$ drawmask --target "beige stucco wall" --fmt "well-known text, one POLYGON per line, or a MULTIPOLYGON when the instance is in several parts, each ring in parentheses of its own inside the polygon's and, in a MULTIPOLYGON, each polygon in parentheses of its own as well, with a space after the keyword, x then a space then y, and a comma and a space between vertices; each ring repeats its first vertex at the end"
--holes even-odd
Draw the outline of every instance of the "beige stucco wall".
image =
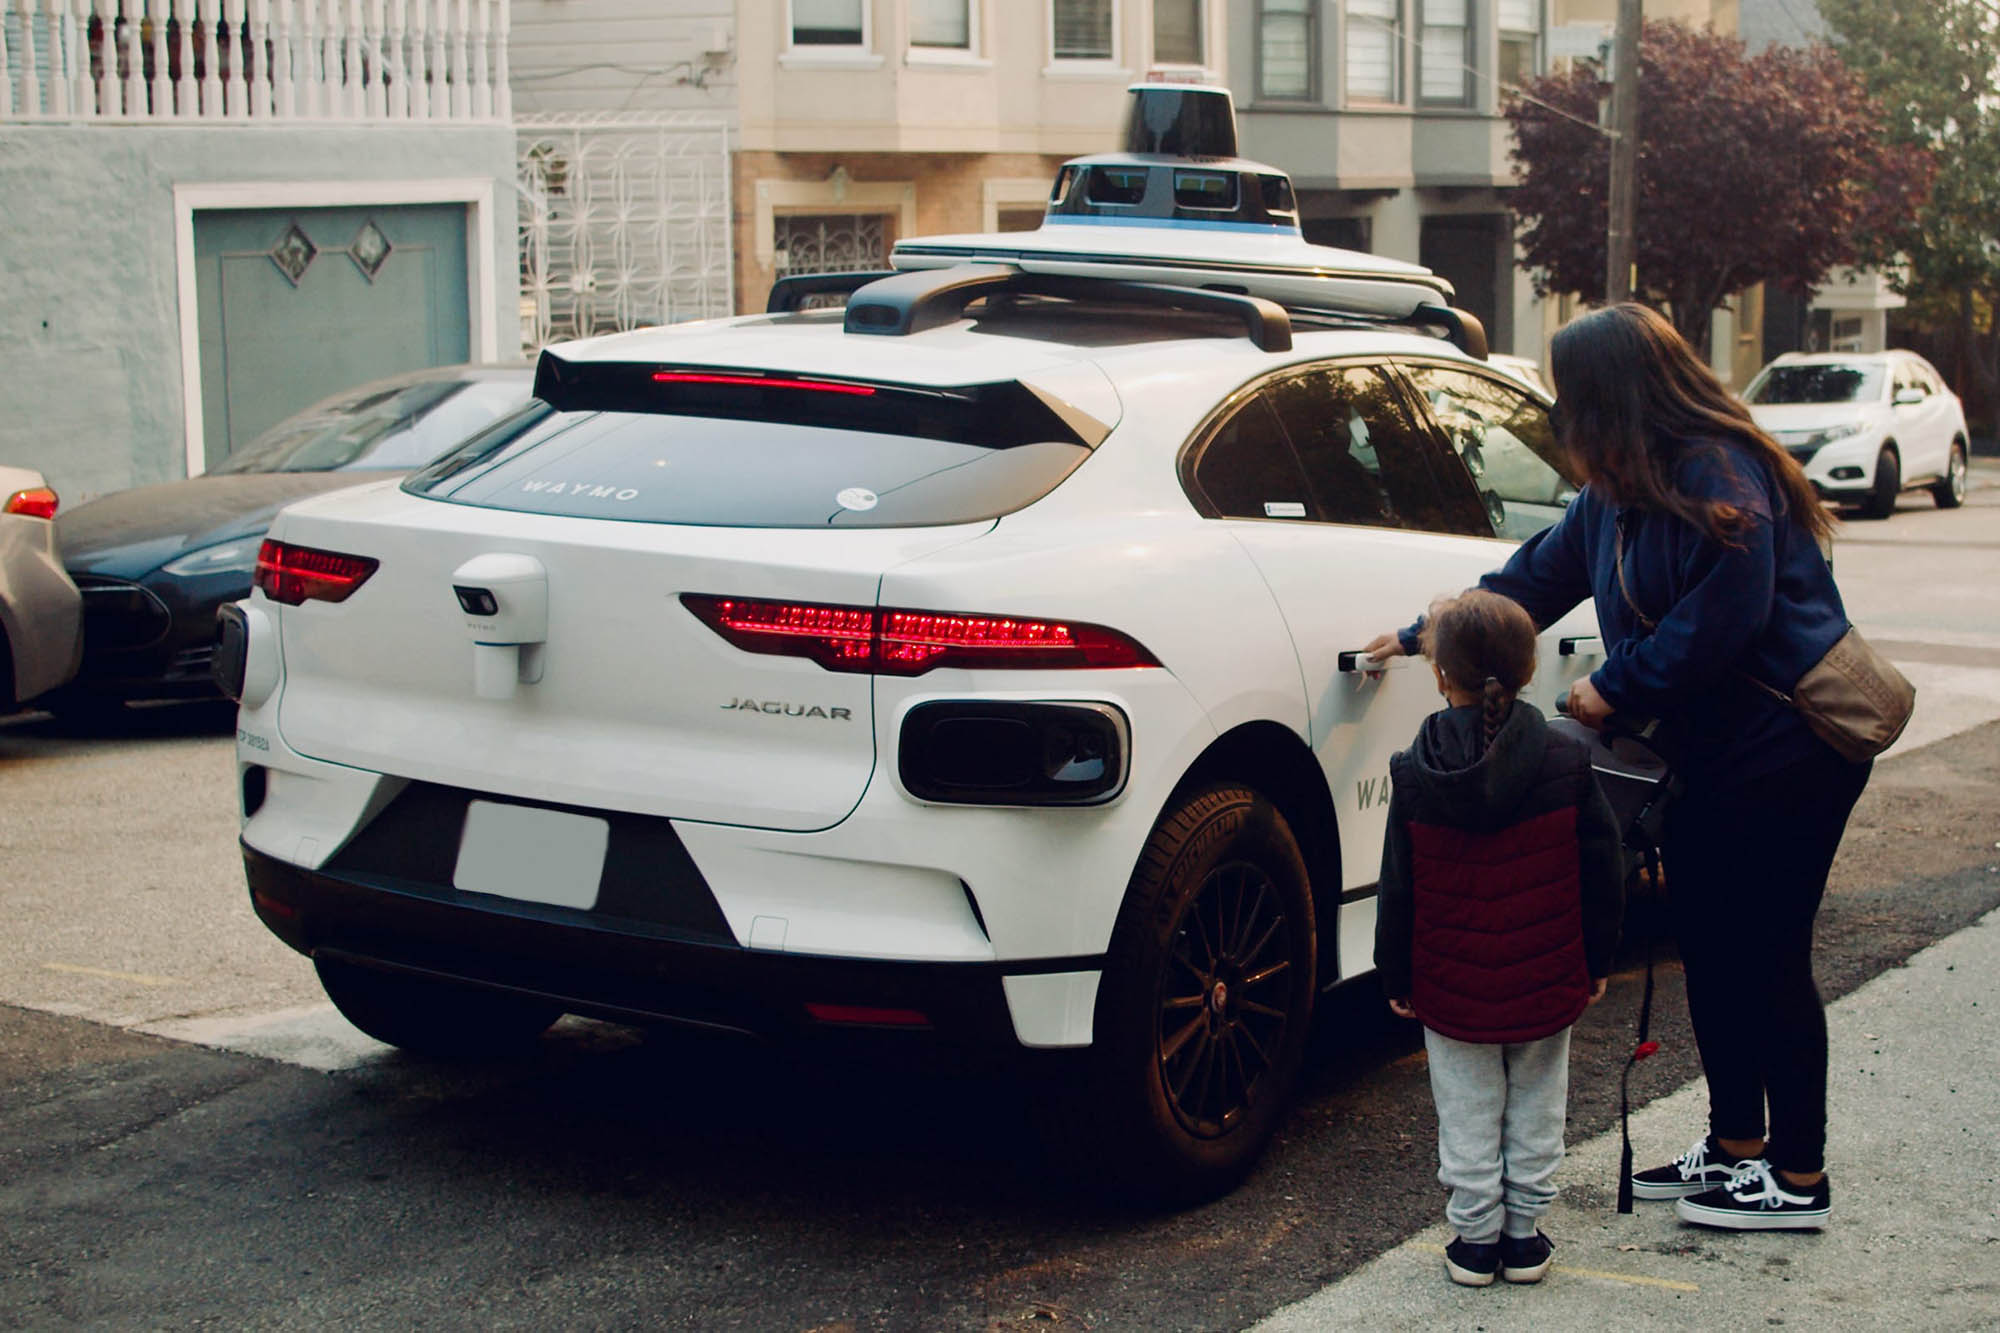
MULTIPOLYGON (((1052 62, 1049 56, 1048 5, 1030 0, 978 0, 973 51, 945 53, 908 46, 907 7, 899 0, 871 0, 866 51, 790 51, 785 0, 738 0, 739 92, 743 148, 747 151, 881 153, 1042 153, 1069 156, 1112 148, 1128 104, 1126 88, 1152 68, 1151 5, 1135 0, 1119 5, 1114 59, 1104 62, 1052 62)), ((1192 72, 1219 83, 1227 58, 1223 0, 1209 0, 1204 29, 1205 69, 1192 72)))

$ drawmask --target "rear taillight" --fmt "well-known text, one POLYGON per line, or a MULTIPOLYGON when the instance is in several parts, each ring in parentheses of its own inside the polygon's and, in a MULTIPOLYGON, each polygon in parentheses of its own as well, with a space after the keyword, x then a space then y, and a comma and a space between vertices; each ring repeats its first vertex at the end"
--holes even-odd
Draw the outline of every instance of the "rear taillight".
POLYGON ((4 506, 4 513, 53 520, 59 507, 59 498, 53 490, 45 486, 20 490, 10 495, 4 506))
POLYGON ((1160 664, 1141 644, 1116 631, 1090 624, 953 613, 776 602, 683 593, 682 604, 725 639, 746 651, 809 658, 828 670, 913 677, 936 668, 987 669, 1052 669, 1152 667, 1160 664))
POLYGON ((266 539, 260 549, 252 585, 272 600, 287 605, 297 605, 308 600, 343 602, 378 569, 378 559, 319 550, 266 539))

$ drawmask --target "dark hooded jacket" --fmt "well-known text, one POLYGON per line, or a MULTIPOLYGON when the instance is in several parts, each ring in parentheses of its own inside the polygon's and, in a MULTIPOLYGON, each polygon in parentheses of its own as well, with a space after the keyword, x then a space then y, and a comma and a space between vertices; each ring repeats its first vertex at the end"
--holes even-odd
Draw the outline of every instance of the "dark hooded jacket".
POLYGON ((1375 961, 1387 994, 1407 998, 1422 1023, 1445 1036, 1478 1043, 1525 1042, 1552 1035, 1573 1023, 1586 1006, 1592 978, 1608 975, 1623 915, 1623 866, 1619 832, 1583 747, 1552 732, 1538 709, 1517 699, 1488 748, 1479 707, 1449 708, 1427 718, 1413 746, 1391 760, 1393 786, 1380 882, 1375 961))

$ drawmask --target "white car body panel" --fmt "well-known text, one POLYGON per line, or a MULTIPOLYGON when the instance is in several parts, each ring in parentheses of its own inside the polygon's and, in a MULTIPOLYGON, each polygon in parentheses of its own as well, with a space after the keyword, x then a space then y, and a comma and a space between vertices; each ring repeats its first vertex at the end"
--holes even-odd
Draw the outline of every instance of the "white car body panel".
MULTIPOLYGON (((276 622, 282 685, 240 718, 239 762, 269 770, 267 795, 243 830, 247 846, 296 866, 318 868, 413 780, 521 800, 668 818, 745 950, 859 960, 1051 965, 1004 981, 1017 1038, 1026 1046, 1087 1045, 1099 968, 1138 856, 1178 783, 1218 737, 1251 723, 1281 729, 1317 758, 1332 795, 1341 857, 1336 948, 1320 964, 1326 982, 1369 971, 1389 759, 1439 701, 1420 663, 1376 673, 1339 670, 1338 659, 1504 561, 1511 543, 1414 531, 1200 517, 1180 485, 1174 459, 1219 402, 1280 367, 1338 357, 1457 356, 1433 338, 1385 331, 1298 331, 1292 352, 1273 357, 1240 338, 1150 336, 1129 346, 1068 346, 983 332, 970 320, 893 342, 841 334, 816 317, 778 326, 756 318, 601 338, 561 349, 565 360, 727 367, 941 385, 1011 376, 1064 386, 1067 400, 1116 429, 1050 494, 996 521, 935 528, 820 529, 730 528, 561 517, 443 502, 384 485, 303 502, 278 516, 275 540, 377 557, 382 565, 349 601, 280 607, 257 592, 248 605, 276 622), (1110 626, 1145 645, 1161 668, 1049 671, 936 670, 912 678, 834 673, 804 659, 748 654, 722 639, 678 605, 679 592, 1067 619, 1110 626), (922 803, 897 778, 897 743, 909 709, 934 699, 1079 701, 1115 707, 1129 725, 1132 763, 1123 789, 1104 803, 1066 809, 922 803), (541 677, 504 701, 473 697, 472 638, 451 591, 453 570, 493 551, 534 556, 548 569, 548 636, 541 677), (847 708, 846 724, 723 706, 744 698, 847 708)), ((1557 638, 1596 634, 1588 604, 1548 632, 1534 698, 1545 708, 1594 658, 1556 655, 1557 638)))

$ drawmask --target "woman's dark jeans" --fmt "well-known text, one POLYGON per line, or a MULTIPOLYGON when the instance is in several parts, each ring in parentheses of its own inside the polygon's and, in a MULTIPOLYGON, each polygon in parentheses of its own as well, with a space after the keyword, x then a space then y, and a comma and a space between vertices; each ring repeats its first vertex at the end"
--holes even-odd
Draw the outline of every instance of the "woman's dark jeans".
POLYGON ((1830 749, 1744 787, 1689 791, 1670 812, 1663 850, 1671 914, 1685 971, 1690 1015, 1710 1093, 1710 1131, 1719 1138, 1756 1139, 1766 1137, 1766 1100, 1770 1109, 1767 1158, 1774 1168, 1807 1174, 1823 1169, 1828 1048, 1823 1005, 1811 971, 1812 925, 1850 812, 1867 781, 1872 765, 1850 763, 1830 749))

